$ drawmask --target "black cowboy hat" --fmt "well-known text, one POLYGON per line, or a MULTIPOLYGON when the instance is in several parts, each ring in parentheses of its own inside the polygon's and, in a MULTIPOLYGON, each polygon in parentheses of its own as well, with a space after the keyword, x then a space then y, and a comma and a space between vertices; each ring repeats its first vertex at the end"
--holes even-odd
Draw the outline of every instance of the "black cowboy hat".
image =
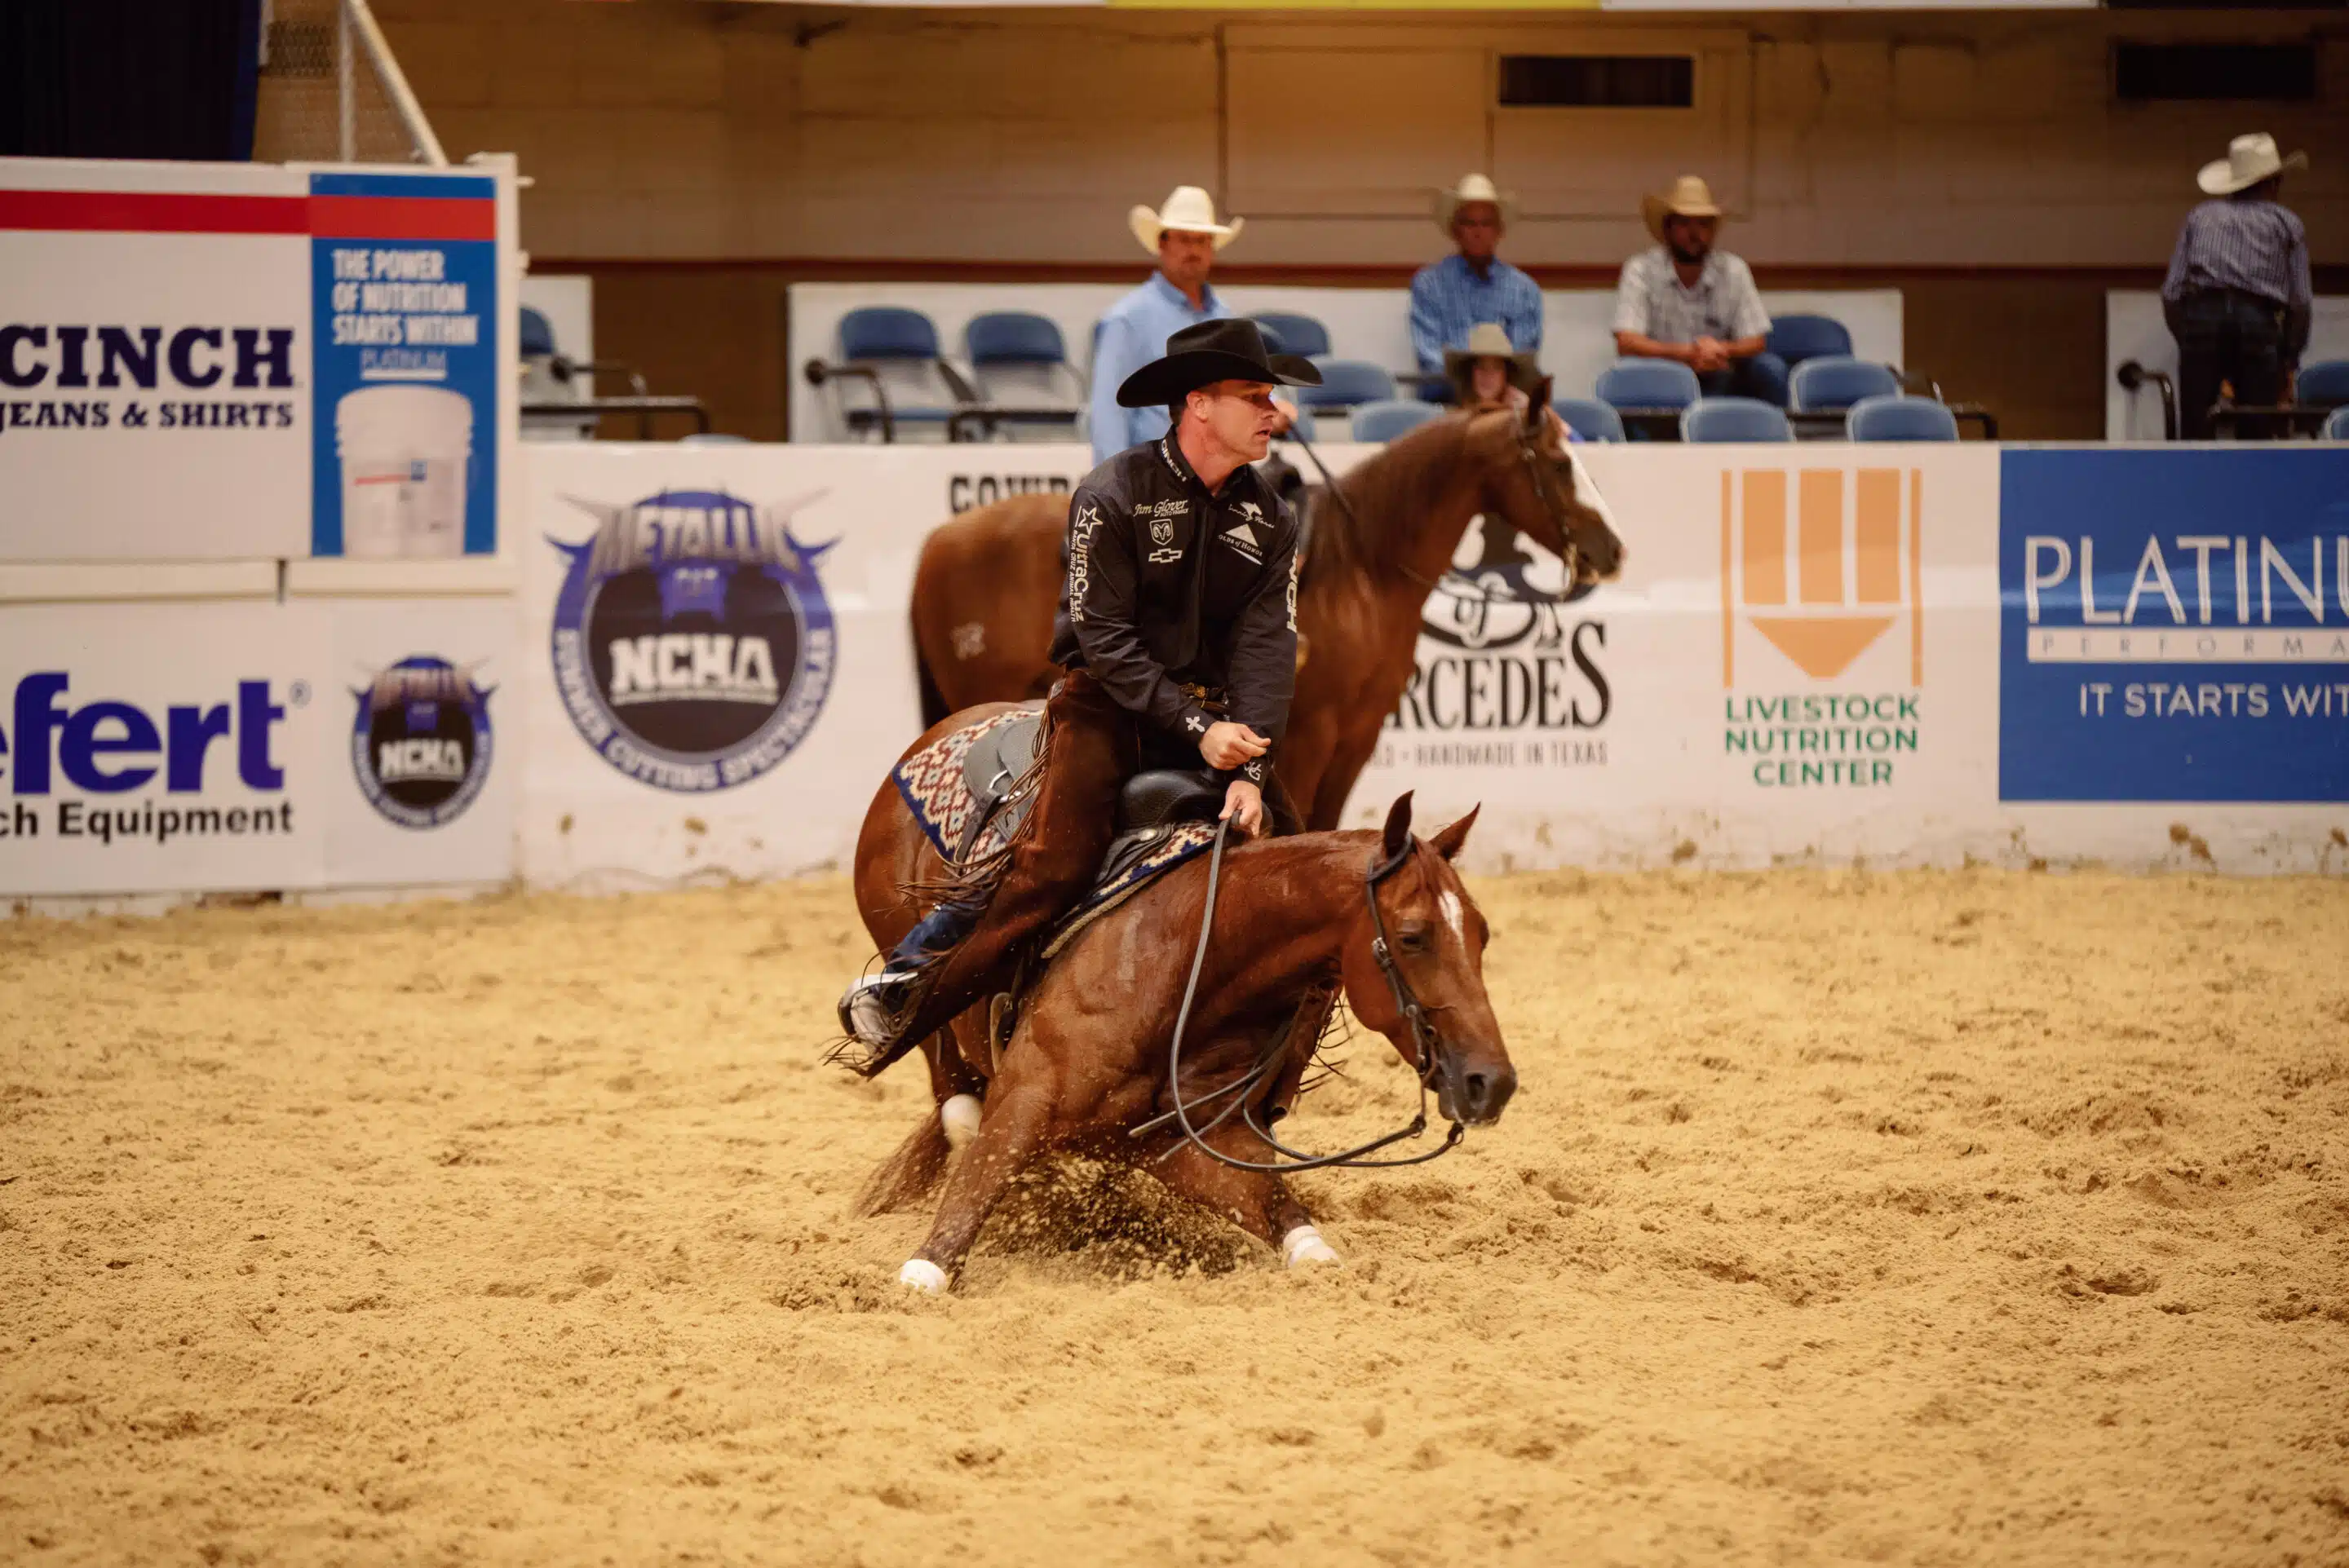
POLYGON ((1309 360, 1298 356, 1269 353, 1256 322, 1243 318, 1206 321, 1179 330, 1167 338, 1165 356, 1139 368, 1122 384, 1116 396, 1119 406, 1129 407, 1165 407, 1185 397, 1191 391, 1226 379, 1295 386, 1321 385, 1321 373, 1309 360))

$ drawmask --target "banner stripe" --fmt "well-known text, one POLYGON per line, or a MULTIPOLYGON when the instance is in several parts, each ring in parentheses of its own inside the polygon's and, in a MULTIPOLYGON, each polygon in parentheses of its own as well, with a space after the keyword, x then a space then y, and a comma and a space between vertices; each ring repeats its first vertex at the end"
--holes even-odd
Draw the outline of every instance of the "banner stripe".
POLYGON ((0 230, 56 232, 309 235, 336 239, 490 241, 496 237, 494 200, 438 197, 274 196, 122 191, 0 191, 0 230))

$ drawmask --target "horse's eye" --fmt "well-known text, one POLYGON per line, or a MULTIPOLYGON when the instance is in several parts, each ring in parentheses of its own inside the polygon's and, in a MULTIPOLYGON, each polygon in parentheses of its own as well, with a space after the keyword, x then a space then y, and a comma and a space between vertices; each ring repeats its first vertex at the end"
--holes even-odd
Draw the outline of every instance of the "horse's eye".
POLYGON ((1413 923, 1399 927, 1396 937, 1396 945, 1402 951, 1414 954, 1426 952, 1431 947, 1431 927, 1420 923, 1413 923))

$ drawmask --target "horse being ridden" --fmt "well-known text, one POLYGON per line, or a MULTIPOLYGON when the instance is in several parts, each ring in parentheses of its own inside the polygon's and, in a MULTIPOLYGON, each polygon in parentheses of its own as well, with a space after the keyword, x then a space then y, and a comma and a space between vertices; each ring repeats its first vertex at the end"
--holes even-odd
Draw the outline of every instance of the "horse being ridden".
POLYGON ((1025 823, 999 859, 937 904, 897 943, 882 971, 854 985, 840 1004, 843 1026, 868 1052, 858 1070, 875 1072, 988 992, 1003 963, 1040 935, 1088 885, 1113 836, 1116 793, 1124 779, 1147 767, 1212 767, 1226 788, 1223 815, 1249 833, 1259 826, 1268 754, 1285 727, 1296 674, 1296 521, 1247 464, 1263 456, 1280 416, 1270 397, 1274 384, 1312 385, 1320 377, 1307 359, 1269 354, 1253 322, 1224 319, 1184 329, 1168 339, 1168 354, 1131 376, 1117 394, 1125 407, 1170 406, 1179 414, 1167 436, 1120 454, 1088 475, 1071 498, 1067 573, 1051 655, 1068 672, 1047 703, 1039 778, 1025 823))
MULTIPOLYGON (((1548 410, 1547 383, 1523 407, 1482 404, 1427 423, 1376 452, 1315 497, 1310 546, 1301 572, 1297 615, 1303 660, 1275 772, 1308 828, 1331 829, 1413 669, 1424 604, 1433 585, 1444 579, 1473 518, 1483 515, 1488 538, 1512 531, 1565 560, 1577 583, 1614 577, 1624 553, 1596 490, 1548 410)), ((1022 700, 1040 694, 1054 678, 1050 645, 1068 512, 1064 497, 1020 496, 960 515, 934 531, 925 544, 913 591, 912 624, 933 718, 985 702, 1022 700)))
MULTIPOLYGON (((983 1116, 949 1175, 930 1234, 898 1279, 926 1293, 947 1289, 991 1211, 1020 1171, 1047 1152, 1073 1151, 1135 1166, 1273 1246, 1289 1267, 1337 1259, 1279 1170, 1284 1150, 1270 1130, 1294 1100, 1328 1011, 1340 992, 1363 1026, 1387 1037, 1421 1081, 1423 1112, 1398 1139, 1423 1128, 1427 1088, 1457 1129, 1497 1121, 1517 1083, 1481 978, 1487 925, 1449 862, 1465 842, 1474 812, 1423 842, 1412 836, 1409 794, 1394 802, 1383 832, 1309 833, 1241 846, 1223 864, 1220 892, 1210 895, 1211 865, 1195 859, 1077 934, 1034 987, 988 1086, 983 1116), (1183 1008, 1187 956, 1201 941, 1193 1008, 1183 1008), (1171 1035, 1185 1017, 1179 1075, 1171 1035)), ((946 1163, 939 1121, 928 1118, 885 1172, 900 1202, 924 1190, 946 1163)), ((896 836, 922 839, 908 814, 896 836)))

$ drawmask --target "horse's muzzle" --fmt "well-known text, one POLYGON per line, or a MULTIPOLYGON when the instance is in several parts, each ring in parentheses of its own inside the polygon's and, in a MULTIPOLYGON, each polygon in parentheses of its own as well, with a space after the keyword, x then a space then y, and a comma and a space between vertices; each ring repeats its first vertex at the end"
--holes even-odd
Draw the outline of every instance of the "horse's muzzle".
POLYGON ((1448 1055, 1440 1068, 1436 1083, 1439 1109, 1446 1119, 1472 1125, 1486 1125, 1496 1121, 1517 1087, 1517 1074, 1507 1061, 1464 1061, 1455 1055, 1448 1055))

